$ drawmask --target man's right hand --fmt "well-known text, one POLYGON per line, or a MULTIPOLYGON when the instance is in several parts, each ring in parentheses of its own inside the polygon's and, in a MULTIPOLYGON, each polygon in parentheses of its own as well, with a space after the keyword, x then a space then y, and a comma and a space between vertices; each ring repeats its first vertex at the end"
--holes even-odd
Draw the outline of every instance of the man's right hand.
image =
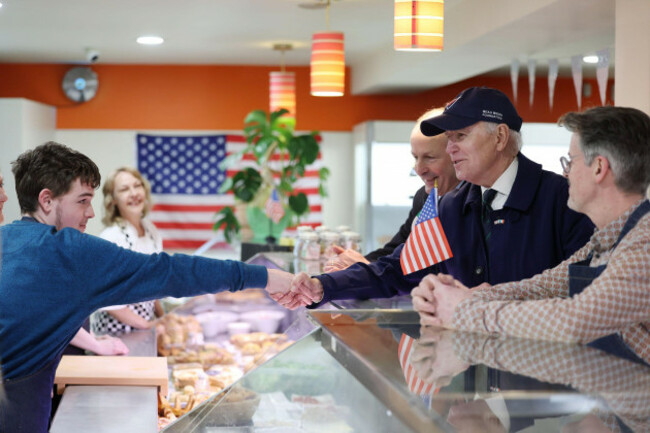
POLYGON ((369 262, 365 257, 355 250, 349 249, 343 249, 342 247, 334 245, 334 251, 336 252, 337 256, 330 258, 326 263, 322 272, 328 273, 345 269, 354 264, 359 262, 368 264, 369 262))

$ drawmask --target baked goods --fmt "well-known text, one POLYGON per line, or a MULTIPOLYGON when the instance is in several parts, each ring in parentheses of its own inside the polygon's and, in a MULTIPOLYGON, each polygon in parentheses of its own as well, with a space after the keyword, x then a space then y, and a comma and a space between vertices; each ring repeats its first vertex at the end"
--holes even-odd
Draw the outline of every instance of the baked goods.
POLYGON ((243 334, 237 334, 230 337, 230 342, 237 347, 241 347, 249 343, 255 343, 260 345, 267 341, 272 342, 279 342, 287 340, 287 336, 283 334, 276 333, 272 334, 261 332, 253 332, 255 333, 243 334))

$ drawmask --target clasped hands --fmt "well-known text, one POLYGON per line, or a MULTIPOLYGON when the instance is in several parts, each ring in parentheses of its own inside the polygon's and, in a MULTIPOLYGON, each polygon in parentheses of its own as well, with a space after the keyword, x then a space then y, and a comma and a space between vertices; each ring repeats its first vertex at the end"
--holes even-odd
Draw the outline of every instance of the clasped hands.
POLYGON ((412 290, 411 295, 413 299, 413 306, 420 316, 420 324, 423 326, 432 326, 449 328, 453 328, 452 324, 454 311, 459 303, 472 296, 469 289, 450 275, 442 274, 431 274, 423 278, 418 286, 412 290))
POLYGON ((304 306, 319 302, 323 297, 323 287, 319 280, 315 278, 311 278, 308 274, 302 272, 294 276, 293 274, 278 270, 268 269, 268 281, 266 289, 272 299, 284 307, 292 310, 304 306))

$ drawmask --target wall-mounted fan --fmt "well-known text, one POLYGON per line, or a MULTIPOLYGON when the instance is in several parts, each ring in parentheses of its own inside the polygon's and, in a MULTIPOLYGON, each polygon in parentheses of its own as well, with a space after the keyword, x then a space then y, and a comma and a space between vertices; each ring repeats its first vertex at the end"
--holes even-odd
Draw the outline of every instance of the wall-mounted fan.
POLYGON ((97 91, 98 85, 98 81, 97 74, 89 67, 74 67, 65 74, 62 84, 64 92, 69 99, 73 101, 82 103, 88 101, 94 97, 97 91))

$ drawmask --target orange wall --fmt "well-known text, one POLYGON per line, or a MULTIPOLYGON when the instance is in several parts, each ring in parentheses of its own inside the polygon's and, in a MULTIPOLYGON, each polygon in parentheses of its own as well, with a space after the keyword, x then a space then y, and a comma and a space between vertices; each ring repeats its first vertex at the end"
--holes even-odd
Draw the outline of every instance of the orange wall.
MULTIPOLYGON (((0 97, 22 97, 58 107, 57 114, 57 127, 61 129, 203 129, 236 130, 241 129, 244 116, 253 109, 268 109, 268 72, 277 68, 258 66, 148 65, 92 65, 99 78, 99 87, 96 97, 89 102, 77 105, 68 100, 60 89, 64 74, 72 65, 48 64, 0 64, 0 97)), ((297 127, 302 130, 350 131, 354 125, 367 120, 414 120, 428 108, 443 105, 468 86, 484 85, 501 89, 512 97, 510 77, 479 76, 451 85, 414 94, 352 95, 336 98, 313 97, 309 93, 309 67, 292 67, 287 70, 296 72, 297 90, 297 127)), ((549 109, 546 76, 537 78, 533 108, 528 105, 528 76, 519 79, 518 111, 526 122, 555 122, 561 114, 578 108, 571 78, 559 78, 556 84, 554 110, 549 109)), ((584 80, 592 85, 591 98, 583 98, 583 108, 601 105, 596 80, 584 80)), ((607 104, 614 104, 608 97, 607 104)))

